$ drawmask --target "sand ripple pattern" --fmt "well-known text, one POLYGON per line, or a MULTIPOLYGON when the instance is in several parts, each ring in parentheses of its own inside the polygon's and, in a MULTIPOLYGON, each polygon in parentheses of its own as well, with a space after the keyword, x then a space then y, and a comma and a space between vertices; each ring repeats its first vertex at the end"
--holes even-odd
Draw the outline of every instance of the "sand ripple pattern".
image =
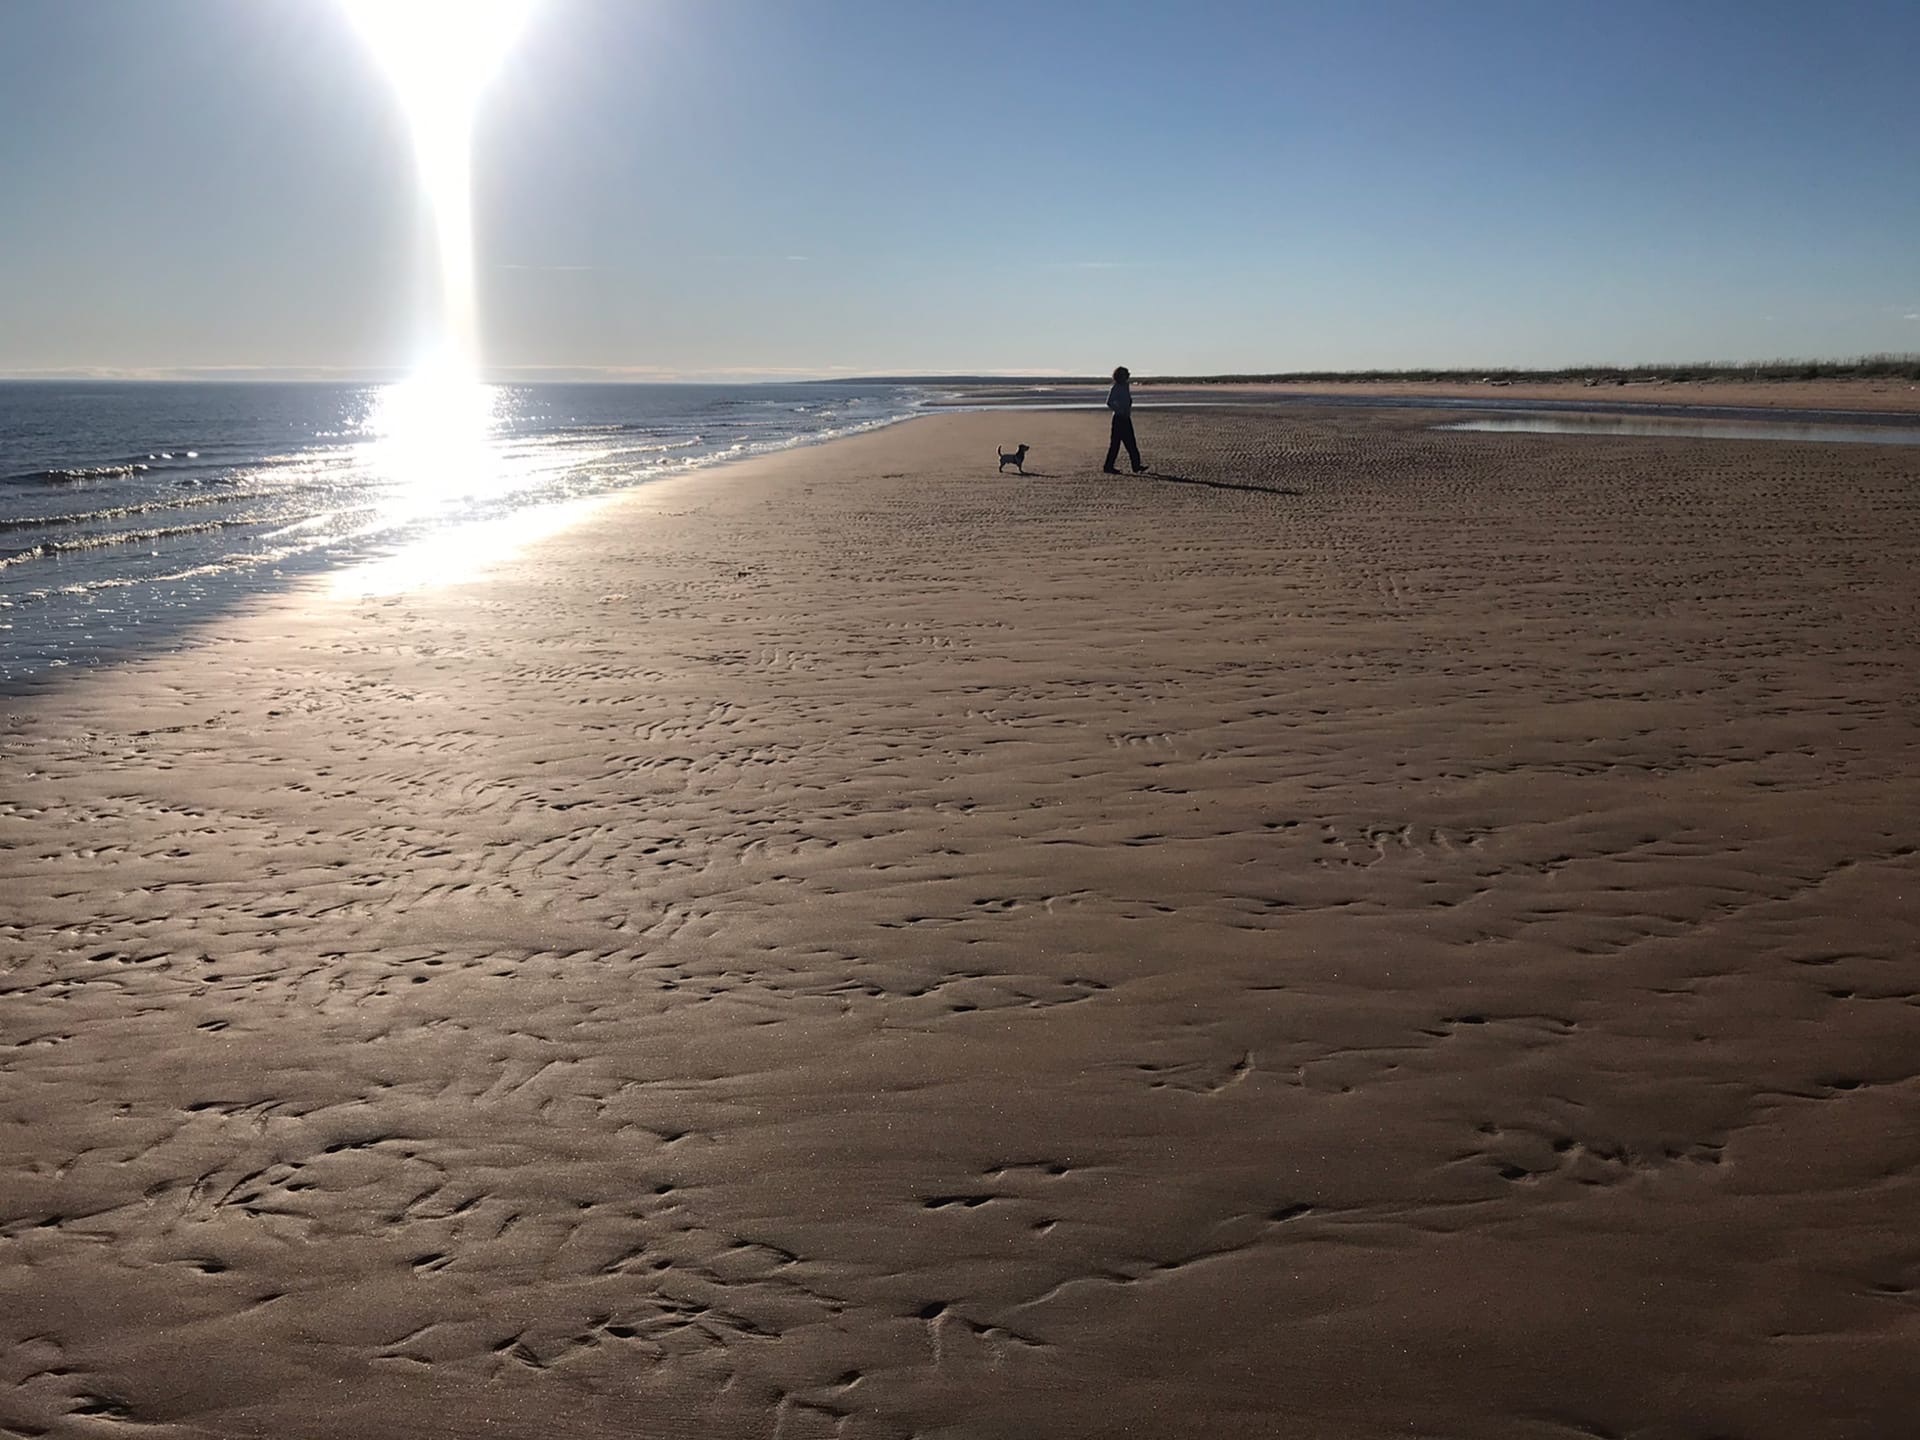
POLYGON ((285 604, 219 624, 194 647, 16 706, 0 743, 0 1436, 738 1436, 791 1440, 1003 1435, 1873 1438, 1905 1433, 1920 1405, 1920 741, 1915 704, 1920 492, 1912 456, 1841 448, 1430 434, 1431 417, 1291 411, 1151 413, 1140 428, 1173 479, 1101 479, 1096 416, 951 416, 638 494, 592 537, 569 537, 487 584, 387 601, 285 604), (996 475, 990 448, 1019 438, 1043 479, 996 475))

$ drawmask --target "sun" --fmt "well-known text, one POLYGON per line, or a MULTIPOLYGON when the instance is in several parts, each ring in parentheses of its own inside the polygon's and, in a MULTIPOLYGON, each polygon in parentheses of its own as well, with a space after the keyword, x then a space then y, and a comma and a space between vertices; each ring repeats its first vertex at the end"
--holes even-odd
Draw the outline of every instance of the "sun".
POLYGON ((342 0, 350 17, 393 81, 411 118, 438 124, 450 121, 470 122, 476 101, 511 49, 534 6, 534 0, 342 0))

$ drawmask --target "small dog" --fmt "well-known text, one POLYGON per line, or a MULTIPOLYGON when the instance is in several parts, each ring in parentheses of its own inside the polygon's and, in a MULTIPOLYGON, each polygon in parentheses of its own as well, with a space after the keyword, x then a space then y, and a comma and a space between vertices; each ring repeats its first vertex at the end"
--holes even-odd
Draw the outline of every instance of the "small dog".
POLYGON ((1010 463, 1014 465, 1019 473, 1024 475, 1024 459, 1031 448, 1023 442, 1012 453, 997 449, 997 454, 999 458, 999 468, 1002 473, 1006 465, 1010 463))

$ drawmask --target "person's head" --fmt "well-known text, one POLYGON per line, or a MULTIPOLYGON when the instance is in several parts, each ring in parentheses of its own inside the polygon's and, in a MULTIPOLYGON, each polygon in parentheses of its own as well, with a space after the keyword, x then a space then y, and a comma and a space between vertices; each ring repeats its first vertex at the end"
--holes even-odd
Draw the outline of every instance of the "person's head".
POLYGON ((1113 372, 1112 378, 1116 382, 1123 382, 1130 379, 1130 373, 1126 366, 1119 366, 1113 372))

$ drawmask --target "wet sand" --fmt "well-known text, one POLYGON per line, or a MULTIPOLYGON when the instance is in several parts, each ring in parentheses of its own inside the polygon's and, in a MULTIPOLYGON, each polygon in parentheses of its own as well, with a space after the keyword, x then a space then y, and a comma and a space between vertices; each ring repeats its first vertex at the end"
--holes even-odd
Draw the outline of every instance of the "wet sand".
POLYGON ((1432 432, 1433 415, 1289 409, 1144 414, 1142 443, 1172 478, 1099 477, 1099 415, 954 414, 649 488, 475 584, 390 598, 282 600, 212 625, 191 647, 8 704, 0 775, 0 1434, 91 1437, 1256 1436, 1851 1440, 1905 1434, 1920 1403, 1920 620, 1920 458, 1896 448, 1432 432), (1038 476, 995 473, 991 450, 1020 440, 1038 476))

